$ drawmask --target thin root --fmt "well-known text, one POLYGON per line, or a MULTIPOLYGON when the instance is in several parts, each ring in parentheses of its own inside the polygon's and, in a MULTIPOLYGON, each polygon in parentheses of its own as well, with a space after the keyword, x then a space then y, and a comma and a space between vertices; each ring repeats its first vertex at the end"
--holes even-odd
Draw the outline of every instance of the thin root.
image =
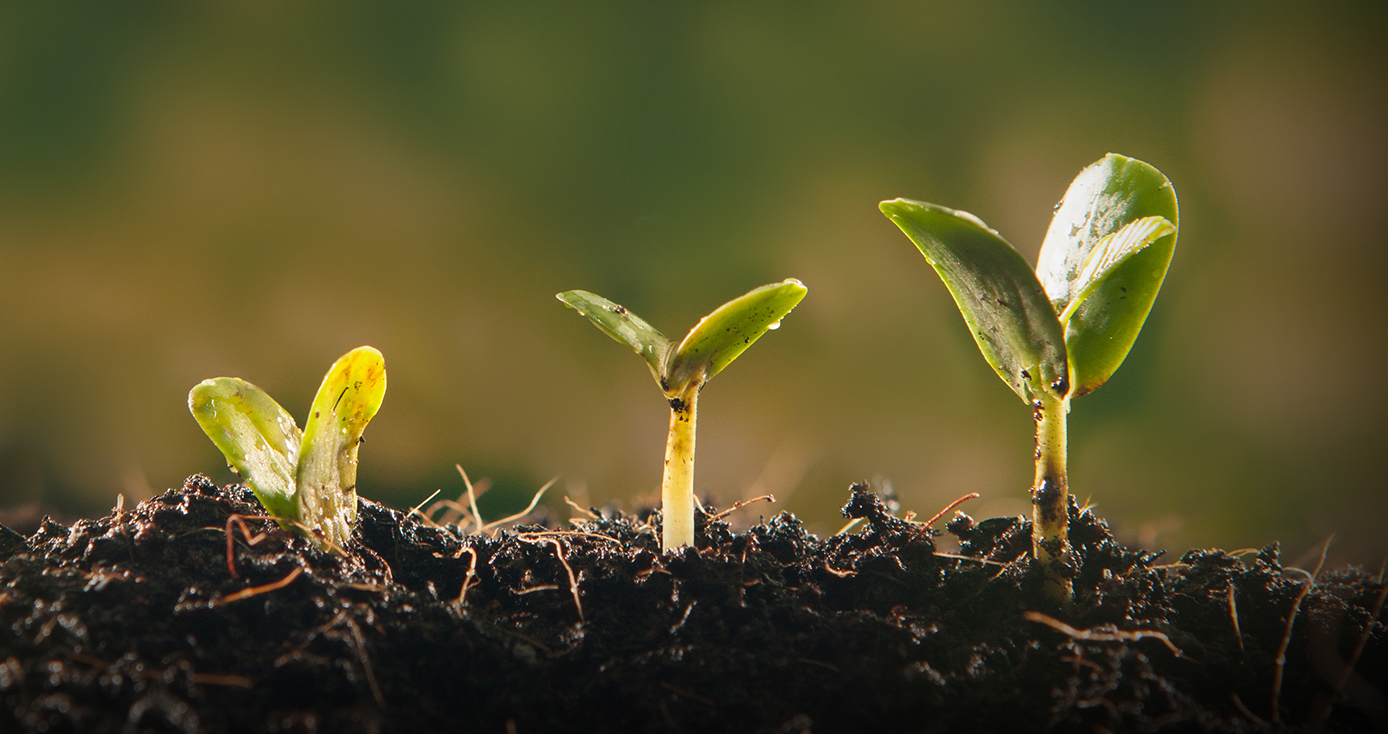
MULTIPOLYGON (((1344 670, 1335 687, 1333 699, 1338 699, 1341 695, 1351 676, 1354 668, 1366 645, 1371 633, 1388 597, 1388 586, 1383 586, 1380 591, 1370 616, 1363 631, 1358 639, 1344 670)), ((1380 584, 1382 579, 1382 573, 1380 573, 1380 584)))
POLYGON ((1274 681, 1271 699, 1271 721, 1277 724, 1280 720, 1280 693, 1285 671, 1286 653, 1290 643, 1294 623, 1303 600, 1315 586, 1315 580, 1322 568, 1330 545, 1334 537, 1333 532, 1325 541, 1321 550, 1319 560, 1314 571, 1308 574, 1308 578, 1295 600, 1288 617, 1283 637, 1275 661, 1274 681))
POLYGON ((466 494, 468 498, 474 521, 479 532, 483 529, 481 515, 476 502, 477 494, 474 489, 474 487, 465 471, 460 464, 455 464, 455 467, 460 474, 466 486, 466 494))
POLYGON ((300 576, 305 568, 301 566, 297 566, 281 580, 260 586, 248 588, 213 601, 211 606, 219 606, 252 597, 260 594, 272 592, 287 586, 300 576))
POLYGON ((842 672, 840 668, 830 663, 813 659, 801 657, 793 659, 797 662, 821 667, 829 670, 835 673, 840 673, 842 672))
POLYGON ((252 688, 253 684, 251 680, 244 676, 228 674, 192 673, 192 683, 203 685, 213 685, 246 688, 252 688))
POLYGON ((600 520, 601 518, 590 510, 581 506, 566 495, 564 498, 566 504, 581 514, 585 515, 592 520, 600 520))
POLYGON ((1235 589, 1234 585, 1231 581, 1227 591, 1228 606, 1235 636, 1241 653, 1245 652, 1238 616, 1235 598, 1235 589))
POLYGON ((1243 715, 1260 728, 1267 728, 1269 723, 1262 719, 1250 710, 1242 701, 1237 693, 1231 693, 1231 699, 1235 706, 1243 715))
POLYGON ((377 593, 382 593, 390 588, 386 585, 381 585, 361 583, 343 583, 340 587, 361 591, 377 593))
POLYGON ((582 607, 576 575, 571 566, 564 557, 564 548, 562 542, 556 538, 550 537, 541 537, 529 542, 546 542, 554 547, 557 558, 565 570, 568 579, 570 591, 581 623, 587 623, 582 607))
POLYGON ((1106 670, 1099 664, 1089 660, 1083 657, 1082 653, 1078 653, 1072 657, 1068 657, 1062 656, 1058 658, 1061 662, 1070 662, 1076 671, 1083 665, 1096 671, 1102 675, 1106 670))
POLYGON ((827 559, 824 564, 825 569, 832 574, 840 578, 847 578, 856 575, 856 571, 848 570, 841 570, 833 568, 827 559))
POLYGON ((444 499, 434 502, 424 513, 431 518, 442 507, 447 509, 442 520, 435 521, 441 526, 456 522, 461 517, 463 521, 462 526, 464 527, 468 524, 479 525, 467 507, 453 500, 444 499))
POLYGON ((1148 638, 1160 640, 1176 657, 1184 657, 1182 652, 1173 644, 1165 633, 1153 630, 1142 630, 1128 631, 1124 630, 1102 631, 1077 629, 1061 621, 1037 611, 1027 611, 1022 615, 1030 621, 1044 624, 1074 639, 1086 641, 1107 642, 1131 642, 1148 638))
POLYGON ((347 622, 353 634, 363 666, 366 677, 374 698, 379 706, 385 706, 384 698, 375 676, 369 657, 366 652, 364 639, 357 624, 349 618, 347 622))
POLYGON ((854 518, 847 523, 834 534, 834 536, 842 535, 848 532, 863 522, 863 518, 854 518))
POLYGON ((955 554, 943 552, 934 552, 935 556, 943 557, 958 560, 964 560, 976 562, 986 565, 993 565, 1006 567, 1012 563, 1006 563, 978 557, 955 554))
POLYGON ((255 546, 266 538, 268 533, 262 532, 252 536, 242 516, 238 514, 230 514, 225 527, 226 537, 226 552, 227 566, 232 577, 239 580, 240 576, 236 570, 234 562, 234 546, 233 525, 238 525, 248 546, 255 546))
POLYGON ((546 537, 550 536, 561 537, 583 537, 603 540, 621 545, 622 541, 605 535, 595 533, 580 531, 560 531, 533 531, 517 533, 517 537, 546 537))
MULTIPOLYGON (((348 609, 342 609, 330 620, 316 629, 310 639, 314 636, 324 634, 345 621, 352 635, 352 639, 349 643, 357 654, 363 666, 364 673, 377 705, 384 706, 385 702, 366 651, 364 639, 356 622, 348 616, 348 609)), ((309 643, 305 641, 304 645, 297 649, 301 649, 309 643)))
POLYGON ((761 496, 749 499, 738 501, 728 508, 708 518, 711 520, 719 520, 737 510, 754 503, 762 501, 768 501, 773 504, 777 501, 774 496, 770 494, 766 494, 761 496))
POLYGON ((460 558, 463 553, 468 553, 471 557, 471 561, 456 603, 460 608, 464 605, 467 592, 471 587, 475 577, 478 558, 475 549, 465 546, 456 553, 454 558, 460 558))
POLYGON ((980 497, 980 493, 974 492, 957 499, 940 511, 929 520, 923 523, 923 527, 929 528, 942 517, 949 512, 965 502, 980 497))
POLYGON ((437 523, 429 516, 433 513, 424 513, 419 510, 422 507, 440 493, 442 489, 437 489, 431 495, 410 510, 409 515, 418 515, 429 525, 438 527, 437 523))
POLYGON ((555 484, 560 477, 556 476, 540 488, 534 496, 530 504, 523 510, 516 514, 482 525, 480 529, 484 531, 522 519, 531 513, 538 504, 540 500, 546 491, 555 484))

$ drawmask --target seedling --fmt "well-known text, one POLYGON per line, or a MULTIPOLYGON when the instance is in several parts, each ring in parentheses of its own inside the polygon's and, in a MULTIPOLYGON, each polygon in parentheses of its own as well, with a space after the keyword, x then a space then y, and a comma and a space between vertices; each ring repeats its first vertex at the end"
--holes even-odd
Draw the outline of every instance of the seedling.
POLYGON ((195 419, 227 459, 229 467, 246 481, 267 511, 281 526, 304 534, 320 549, 342 549, 348 541, 357 517, 356 474, 362 432, 380 407, 387 385, 383 357, 375 348, 363 346, 353 350, 336 361, 323 379, 302 432, 288 412, 257 386, 238 378, 222 377, 203 381, 189 392, 189 407, 195 419))
POLYGON ((1160 171, 1141 161, 1111 153, 1080 172, 1058 207, 1043 243, 1035 273, 1015 248, 974 215, 932 204, 900 199, 881 202, 880 209, 912 240, 947 286, 989 365, 1032 408, 1036 427, 1033 532, 1033 555, 1042 566, 1052 595, 1062 599, 1070 598, 1070 550, 1068 542, 1067 416, 1070 400, 1098 389, 1122 363, 1143 325, 1167 271, 1177 239, 1178 208, 1173 186, 1160 171))
POLYGON ((728 302, 700 320, 678 344, 622 306, 589 292, 577 290, 557 294, 557 298, 589 319, 595 326, 642 356, 669 403, 671 415, 662 486, 663 549, 668 551, 694 543, 694 506, 693 477, 697 396, 704 385, 764 334, 779 327, 780 322, 803 298, 808 290, 796 279, 789 279, 784 282, 762 286, 728 302))

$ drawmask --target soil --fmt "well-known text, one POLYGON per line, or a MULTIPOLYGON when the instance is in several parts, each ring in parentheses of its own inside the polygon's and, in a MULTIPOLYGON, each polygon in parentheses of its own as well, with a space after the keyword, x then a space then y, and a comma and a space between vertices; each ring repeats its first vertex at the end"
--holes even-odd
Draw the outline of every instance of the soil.
POLYGON ((1382 621, 1383 578, 1354 568, 1312 575, 1280 566, 1276 543, 1248 556, 1193 550, 1174 563, 1120 546, 1099 517, 1071 506, 1071 539, 1076 551, 1075 601, 1068 610, 1047 602, 1027 558, 1031 526, 1022 518, 950 521, 961 552, 941 556, 930 530, 897 517, 863 484, 853 487, 844 514, 865 520, 855 532, 819 539, 786 512, 741 533, 700 514, 695 548, 663 557, 658 546, 658 513, 606 514, 561 531, 533 524, 488 535, 463 535, 363 499, 357 535, 344 555, 315 551, 306 540, 272 525, 248 489, 193 476, 184 486, 102 519, 44 523, 31 537, 0 533, 0 730, 41 732, 594 732, 1325 731, 1383 731, 1388 720, 1388 634, 1382 621), (236 530, 235 579, 228 567, 228 517, 242 515, 256 544, 236 530))

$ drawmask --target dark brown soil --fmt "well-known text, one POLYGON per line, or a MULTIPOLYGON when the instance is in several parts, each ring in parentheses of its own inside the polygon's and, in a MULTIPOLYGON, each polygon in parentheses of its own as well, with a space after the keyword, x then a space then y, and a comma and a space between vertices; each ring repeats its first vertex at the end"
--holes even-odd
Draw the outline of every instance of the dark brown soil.
POLYGON ((1168 566, 1117 544, 1102 520, 1072 507, 1071 530, 1079 561, 1073 610, 1049 607, 1022 554, 1030 545, 1028 522, 1013 518, 950 522, 968 559, 941 556, 921 526, 896 519, 866 487, 855 487, 844 514, 866 519, 858 533, 818 539, 786 512, 741 534, 701 517, 697 549, 662 558, 652 514, 584 522, 573 532, 544 535, 540 526, 464 538, 363 500, 358 535, 345 557, 314 551, 307 542, 260 519, 246 522, 269 536, 252 547, 237 532, 236 579, 228 572, 225 528, 230 514, 262 514, 250 491, 197 477, 122 514, 65 526, 50 522, 26 539, 0 541, 0 730, 42 732, 425 732, 683 731, 836 732, 1384 730, 1388 635, 1380 619, 1383 581, 1356 569, 1321 573, 1307 594, 1308 574, 1280 567, 1275 543, 1244 559, 1218 551, 1193 551, 1168 566), (1276 659, 1294 608, 1295 620, 1275 701, 1276 659), (1340 697, 1332 695, 1357 644, 1367 640, 1340 697), (238 592, 287 579, 282 587, 237 599, 238 592), (475 573, 463 604, 457 601, 475 554, 475 573))

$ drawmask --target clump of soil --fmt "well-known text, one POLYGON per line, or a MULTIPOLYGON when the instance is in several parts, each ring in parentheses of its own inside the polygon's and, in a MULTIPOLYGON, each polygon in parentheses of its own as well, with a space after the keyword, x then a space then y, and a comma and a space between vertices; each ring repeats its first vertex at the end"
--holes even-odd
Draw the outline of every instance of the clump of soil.
POLYGON ((1220 551, 1190 551, 1176 564, 1157 565, 1155 555, 1123 548, 1094 514, 1071 507, 1071 536, 1077 560, 1073 609, 1049 606, 1026 560, 1031 528, 1023 518, 951 521, 961 553, 941 555, 926 527, 894 517, 866 486, 855 486, 844 512, 864 520, 858 532, 820 539, 785 512, 740 534, 701 514, 695 548, 662 557, 654 514, 608 514, 565 531, 530 525, 493 536, 461 535, 364 500, 357 535, 344 556, 326 553, 268 521, 249 490, 196 477, 126 512, 64 526, 50 521, 22 542, 0 547, 0 695, 0 730, 110 732, 458 732, 1225 731, 1287 730, 1366 731, 1385 726, 1388 636, 1380 619, 1384 582, 1354 568, 1317 576, 1281 567, 1275 543, 1247 561, 1220 551), (245 516, 254 545, 237 529, 233 575, 227 565, 227 527, 231 515, 245 516), (1276 664, 1294 613, 1284 666, 1276 664))

